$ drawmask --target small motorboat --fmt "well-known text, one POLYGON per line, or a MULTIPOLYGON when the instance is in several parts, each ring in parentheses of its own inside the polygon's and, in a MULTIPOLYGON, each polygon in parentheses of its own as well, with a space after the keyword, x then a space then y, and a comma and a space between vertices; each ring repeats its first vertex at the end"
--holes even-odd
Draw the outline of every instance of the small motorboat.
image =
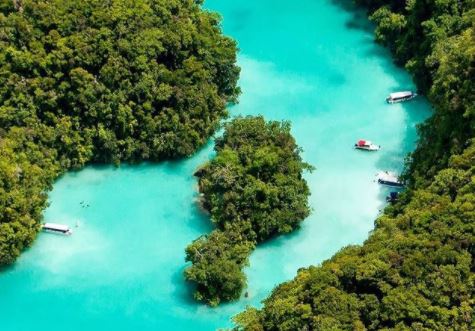
POLYGON ((395 191, 393 191, 386 197, 386 201, 390 203, 394 203, 398 201, 399 197, 399 193, 395 191))
POLYGON ((374 144, 370 141, 366 140, 360 140, 354 145, 355 149, 357 149, 369 151, 378 151, 381 147, 382 146, 374 144))
POLYGON ((43 231, 49 232, 52 233, 67 235, 71 235, 72 234, 72 230, 66 225, 53 223, 44 223, 42 226, 43 231))
POLYGON ((377 173, 377 180, 379 184, 388 186, 393 187, 404 187, 404 184, 401 182, 396 174, 386 171, 382 172, 377 173))
POLYGON ((394 104, 392 103, 397 103, 411 100, 417 96, 417 93, 410 91, 403 91, 399 92, 391 93, 386 99, 387 103, 394 104))

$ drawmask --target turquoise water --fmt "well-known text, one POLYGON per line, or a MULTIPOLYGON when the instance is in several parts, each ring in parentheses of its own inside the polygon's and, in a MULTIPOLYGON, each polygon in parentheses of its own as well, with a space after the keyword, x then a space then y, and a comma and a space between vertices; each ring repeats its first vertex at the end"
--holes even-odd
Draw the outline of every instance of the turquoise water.
POLYGON ((197 166, 212 156, 212 141, 191 159, 154 165, 111 167, 89 167, 80 172, 67 174, 58 181, 50 195, 51 206, 45 212, 45 220, 79 226, 70 238, 42 233, 31 249, 24 253, 15 265, 0 274, 0 321, 2 330, 212 330, 230 325, 229 318, 247 305, 258 305, 276 284, 292 278, 300 267, 321 263, 345 245, 362 242, 367 236, 388 192, 374 183, 374 174, 380 170, 401 170, 404 155, 413 148, 416 138, 415 126, 429 115, 429 106, 423 98, 401 105, 385 105, 384 98, 391 91, 414 88, 409 76, 393 65, 389 53, 373 43, 372 29, 362 12, 350 11, 339 3, 325 0, 304 0, 297 2, 278 0, 243 1, 209 0, 206 7, 222 13, 224 32, 238 41, 240 49, 239 63, 242 68, 240 104, 231 109, 232 114, 262 114, 271 119, 286 119, 292 122, 294 135, 304 150, 303 158, 317 167, 317 171, 306 176, 312 192, 311 203, 314 211, 298 232, 261 245, 253 254, 248 268, 249 298, 213 309, 194 303, 183 279, 184 247, 195 238, 211 229, 208 219, 195 208, 196 180, 191 176, 197 166), (354 152, 352 144, 359 138, 371 139, 384 147, 379 153, 354 152))

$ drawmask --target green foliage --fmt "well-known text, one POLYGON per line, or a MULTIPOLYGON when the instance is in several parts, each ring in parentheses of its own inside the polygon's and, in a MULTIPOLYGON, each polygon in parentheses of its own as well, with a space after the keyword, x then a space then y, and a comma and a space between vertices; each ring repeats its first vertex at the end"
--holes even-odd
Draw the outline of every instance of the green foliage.
POLYGON ((409 158, 405 177, 412 184, 396 205, 387 207, 383 215, 376 220, 375 229, 363 245, 347 247, 318 267, 314 266, 300 270, 294 279, 277 287, 260 310, 250 308, 235 317, 236 330, 438 330, 471 330, 475 328, 475 140, 474 136, 475 122, 475 13, 473 0, 467 1, 446 0, 440 1, 411 0, 406 2, 391 0, 358 0, 369 8, 376 23, 376 39, 389 47, 397 60, 412 72, 421 90, 427 93, 434 106, 434 116, 420 127, 420 140, 416 150, 409 158))
POLYGON ((199 2, 188 0, 120 0, 98 1, 53 0, 49 1, 25 0, 20 1, 0 0, 0 160, 0 265, 12 263, 22 250, 32 242, 39 227, 42 211, 46 205, 46 194, 55 178, 66 170, 79 168, 90 162, 135 162, 188 156, 203 144, 216 129, 220 120, 227 115, 225 105, 236 100, 240 90, 236 87, 239 71, 236 65, 236 44, 230 39, 221 35, 218 15, 200 9, 199 2))
POLYGON ((228 301, 238 299, 242 291, 246 284, 246 278, 241 269, 248 264, 248 257, 254 246, 252 242, 236 240, 238 238, 230 238, 229 234, 220 230, 216 230, 206 237, 200 237, 187 247, 186 252, 186 260, 191 262, 193 266, 185 270, 185 275, 186 279, 197 284, 195 295, 196 300, 207 301, 210 305, 215 306, 219 304, 221 300, 228 301))
POLYGON ((475 56, 475 0, 449 0, 437 1, 413 0, 405 2, 393 0, 357 0, 357 2, 368 6, 372 12, 371 18, 376 24, 375 39, 388 47, 393 53, 397 62, 407 68, 412 74, 420 90, 427 95, 434 106, 435 114, 431 119, 421 126, 419 148, 412 154, 408 164, 407 178, 413 182, 430 180, 437 172, 445 167, 451 155, 462 153, 467 145, 467 141, 475 136, 475 56))
POLYGON ((308 203, 309 189, 302 176, 303 170, 312 170, 311 166, 303 162, 300 157, 300 150, 290 132, 290 124, 286 122, 267 122, 261 117, 237 118, 226 124, 223 136, 216 140, 216 157, 197 172, 203 207, 210 211, 212 221, 218 227, 209 235, 198 239, 187 248, 186 260, 193 264, 185 270, 185 277, 196 284, 195 298, 214 306, 223 301, 238 299, 247 282, 242 269, 248 262, 248 257, 256 244, 277 235, 290 232, 299 227, 300 222, 310 213, 308 203))
POLYGON ((394 13, 390 11, 387 7, 382 7, 375 11, 371 16, 371 18, 377 25, 375 33, 377 41, 382 43, 394 50, 394 46, 396 46, 396 43, 394 43, 398 36, 405 27, 407 23, 405 18, 403 15, 394 13))
POLYGON ((277 287, 269 298, 264 301, 265 307, 261 310, 250 309, 236 317, 240 330, 377 330, 381 329, 390 330, 414 329, 421 330, 469 330, 473 327, 475 284, 473 257, 475 248, 475 143, 465 153, 451 159, 449 168, 439 172, 430 186, 413 190, 411 201, 396 215, 385 214, 376 221, 376 228, 364 245, 345 248, 320 267, 312 267, 300 270, 296 278, 277 287))

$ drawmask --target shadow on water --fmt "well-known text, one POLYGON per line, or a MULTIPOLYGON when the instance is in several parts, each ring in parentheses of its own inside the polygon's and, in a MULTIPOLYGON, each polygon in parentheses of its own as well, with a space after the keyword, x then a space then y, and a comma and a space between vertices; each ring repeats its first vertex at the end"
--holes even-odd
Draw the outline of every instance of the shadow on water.
POLYGON ((182 304, 191 306, 197 308, 198 308, 204 304, 195 300, 193 296, 196 287, 193 283, 186 281, 184 275, 184 271, 188 265, 187 264, 172 274, 171 281, 173 284, 177 284, 179 285, 174 287, 173 296, 179 300, 182 304))
MULTIPOLYGON (((429 118, 432 116, 432 107, 427 99, 423 96, 419 96, 412 101, 407 103, 403 104, 403 111, 405 111, 408 117, 408 123, 417 123, 417 126, 409 127, 411 126, 406 126, 406 138, 409 136, 411 131, 415 132, 418 126, 425 122, 429 118), (428 111, 421 111, 425 109, 428 111)), ((414 150, 414 140, 403 140, 403 147, 409 150, 414 150)), ((415 140, 419 139, 418 135, 413 135, 415 140)))
POLYGON ((371 39, 371 43, 365 53, 369 57, 373 57, 373 56, 386 58, 395 61, 391 54, 390 50, 383 46, 379 44, 375 41, 374 33, 376 26, 368 17, 369 13, 363 6, 356 5, 353 1, 339 0, 330 0, 330 3, 334 6, 339 8, 345 11, 350 17, 345 23, 345 27, 349 29, 359 30, 365 32, 367 37, 371 39))
POLYGON ((372 34, 374 30, 375 26, 368 18, 368 14, 366 10, 362 7, 355 4, 351 1, 339 0, 330 0, 331 4, 343 10, 347 13, 351 15, 350 19, 344 25, 349 29, 361 30, 372 34))
POLYGON ((411 125, 407 125, 407 123, 422 123, 430 117, 431 111, 425 111, 431 109, 428 100, 421 96, 412 101, 400 104, 401 108, 396 105, 387 105, 385 111, 398 111, 403 112, 406 116, 405 120, 406 124, 403 136, 398 148, 389 155, 379 158, 376 164, 379 170, 393 170, 401 168, 401 160, 404 160, 410 154, 405 151, 413 151, 419 139, 416 124, 411 125))
MULTIPOLYGON (((198 199, 200 194, 195 190, 191 208, 194 216, 192 220, 193 224, 191 225, 204 235, 208 234, 215 229, 215 228, 210 218, 210 216, 200 205, 198 199)), ((197 239, 196 237, 192 240, 197 239)))
POLYGON ((370 43, 369 43, 367 48, 364 53, 367 57, 374 57, 388 59, 388 61, 395 62, 391 60, 391 54, 389 50, 383 46, 377 43, 373 40, 372 39, 370 43))
MULTIPOLYGON (((0 266, 0 278, 5 275, 14 271, 15 270, 18 263, 13 263, 15 264, 7 265, 0 266)), ((22 253, 24 254, 31 249, 31 245, 30 247, 26 248, 24 252, 22 253)))
POLYGON ((252 15, 252 11, 250 9, 246 8, 241 8, 243 9, 238 9, 234 10, 231 14, 232 19, 229 20, 232 22, 231 30, 236 32, 237 33, 241 31, 247 27, 247 23, 252 15))
POLYGON ((264 249, 272 247, 275 248, 282 248, 286 246, 288 242, 291 242, 297 238, 302 234, 302 228, 304 228, 307 222, 312 218, 310 214, 300 225, 300 227, 296 229, 289 233, 283 234, 275 235, 257 244, 256 249, 264 249))

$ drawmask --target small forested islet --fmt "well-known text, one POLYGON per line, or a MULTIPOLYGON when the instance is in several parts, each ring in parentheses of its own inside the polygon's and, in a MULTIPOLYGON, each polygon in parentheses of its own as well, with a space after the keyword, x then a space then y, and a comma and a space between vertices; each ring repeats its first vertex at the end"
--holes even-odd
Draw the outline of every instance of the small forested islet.
POLYGON ((310 192, 302 172, 313 170, 312 166, 302 161, 299 148, 290 132, 290 122, 266 121, 262 116, 237 118, 225 124, 223 136, 216 139, 215 146, 216 156, 197 171, 202 206, 209 211, 211 219, 216 229, 209 234, 198 238, 186 248, 186 259, 192 263, 185 271, 185 277, 195 285, 195 298, 214 306, 221 302, 238 299, 246 285, 246 277, 242 269, 248 264, 248 257, 257 244, 280 234, 292 232, 309 215, 310 209, 308 203, 310 192))

